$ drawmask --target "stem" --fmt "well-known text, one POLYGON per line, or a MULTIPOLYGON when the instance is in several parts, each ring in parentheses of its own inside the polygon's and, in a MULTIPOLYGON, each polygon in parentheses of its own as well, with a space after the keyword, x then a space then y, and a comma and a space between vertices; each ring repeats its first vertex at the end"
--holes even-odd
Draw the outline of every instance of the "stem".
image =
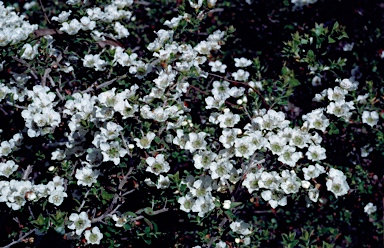
POLYGON ((23 241, 24 237, 25 238, 34 232, 35 232, 36 228, 35 228, 31 230, 19 238, 18 240, 14 241, 7 245, 0 248, 9 248, 14 245, 23 241))
POLYGON ((210 73, 207 74, 217 77, 218 77, 233 84, 237 86, 240 85, 245 86, 247 88, 251 88, 259 97, 262 101, 263 104, 266 109, 270 109, 270 107, 260 92, 260 91, 246 83, 237 81, 231 80, 227 78, 216 74, 210 73))

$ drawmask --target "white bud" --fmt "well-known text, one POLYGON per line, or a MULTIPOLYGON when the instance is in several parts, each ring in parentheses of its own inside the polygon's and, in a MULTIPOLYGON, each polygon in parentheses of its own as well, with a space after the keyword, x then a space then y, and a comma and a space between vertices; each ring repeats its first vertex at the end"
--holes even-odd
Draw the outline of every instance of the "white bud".
POLYGON ((129 144, 128 147, 129 149, 133 149, 135 147, 134 144, 129 144))
POLYGON ((188 122, 187 121, 183 121, 181 125, 184 126, 188 125, 188 122))
POLYGON ((226 209, 230 209, 231 205, 231 201, 229 200, 224 200, 223 204, 223 208, 226 209))
POLYGON ((54 166, 50 166, 48 169, 49 172, 50 170, 50 172, 54 171, 55 167, 54 166))
POLYGON ((236 103, 239 105, 242 105, 243 103, 244 102, 240 99, 238 99, 236 103))
POLYGON ((238 243, 242 242, 241 241, 241 239, 239 238, 235 238, 235 242, 238 243))
POLYGON ((310 182, 309 182, 305 180, 301 181, 301 186, 306 189, 308 189, 310 186, 311 185, 310 182))

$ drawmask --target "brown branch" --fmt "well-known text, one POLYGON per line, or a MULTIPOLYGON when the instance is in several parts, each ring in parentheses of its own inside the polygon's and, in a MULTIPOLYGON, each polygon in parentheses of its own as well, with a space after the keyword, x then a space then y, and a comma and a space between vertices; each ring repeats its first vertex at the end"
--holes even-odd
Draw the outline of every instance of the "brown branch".
POLYGON ((263 104, 266 109, 270 109, 270 107, 260 92, 260 91, 246 83, 233 80, 231 80, 227 78, 226 77, 211 73, 208 73, 208 74, 222 79, 231 83, 236 86, 240 86, 238 85, 244 86, 253 90, 259 97, 262 101, 263 104))
POLYGON ((7 245, 0 248, 9 248, 14 245, 23 241, 23 239, 24 239, 28 236, 34 232, 35 232, 36 228, 35 228, 31 230, 24 235, 19 238, 18 240, 14 241, 7 245))

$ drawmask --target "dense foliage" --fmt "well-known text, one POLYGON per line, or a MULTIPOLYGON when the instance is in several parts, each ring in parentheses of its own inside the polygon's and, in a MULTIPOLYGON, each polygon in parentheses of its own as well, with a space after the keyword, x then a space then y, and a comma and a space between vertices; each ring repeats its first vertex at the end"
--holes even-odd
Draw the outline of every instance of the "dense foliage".
POLYGON ((377 1, 286 0, 282 1, 166 0, 151 1, 115 0, 24 1, 0 3, 0 129, 0 246, 9 247, 75 247, 95 245, 104 247, 383 247, 383 193, 384 135, 383 131, 384 53, 384 3, 377 1))

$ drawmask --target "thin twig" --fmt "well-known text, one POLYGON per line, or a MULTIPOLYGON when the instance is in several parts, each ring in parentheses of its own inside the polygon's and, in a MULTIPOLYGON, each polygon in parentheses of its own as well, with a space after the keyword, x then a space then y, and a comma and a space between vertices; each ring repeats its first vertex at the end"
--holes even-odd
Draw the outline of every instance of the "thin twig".
MULTIPOLYGON (((153 211, 151 215, 156 215, 161 213, 166 212, 170 209, 166 208, 162 208, 162 209, 154 211, 153 211)), ((132 218, 131 221, 136 221, 144 218, 145 217, 141 215, 135 218, 132 218)))
POLYGON ((22 178, 22 180, 27 180, 29 176, 32 171, 33 165, 28 165, 26 169, 24 171, 22 178))
POLYGON ((28 236, 34 232, 35 232, 36 228, 35 228, 31 230, 19 238, 18 240, 14 241, 7 245, 0 248, 9 248, 14 245, 23 241, 23 239, 24 239, 28 236))
POLYGON ((38 78, 37 74, 38 74, 36 70, 29 65, 28 62, 25 61, 25 60, 15 57, 17 56, 12 56, 12 58, 20 63, 21 63, 26 66, 31 70, 30 72, 35 79, 37 80, 38 78))
POLYGON ((42 0, 39 0, 39 3, 44 15, 44 16, 48 23, 52 25, 47 15, 46 14, 45 9, 41 1, 42 0))
POLYGON ((84 205, 87 197, 90 191, 91 190, 88 190, 85 195, 83 200, 77 211, 80 212, 80 211, 84 205))
POLYGON ((237 85, 241 85, 247 87, 247 88, 251 88, 260 98, 261 99, 263 104, 265 108, 270 109, 270 107, 260 92, 260 91, 246 83, 237 81, 231 80, 227 78, 226 77, 211 73, 208 73, 208 74, 213 76, 218 77, 233 84, 237 86, 237 85))

